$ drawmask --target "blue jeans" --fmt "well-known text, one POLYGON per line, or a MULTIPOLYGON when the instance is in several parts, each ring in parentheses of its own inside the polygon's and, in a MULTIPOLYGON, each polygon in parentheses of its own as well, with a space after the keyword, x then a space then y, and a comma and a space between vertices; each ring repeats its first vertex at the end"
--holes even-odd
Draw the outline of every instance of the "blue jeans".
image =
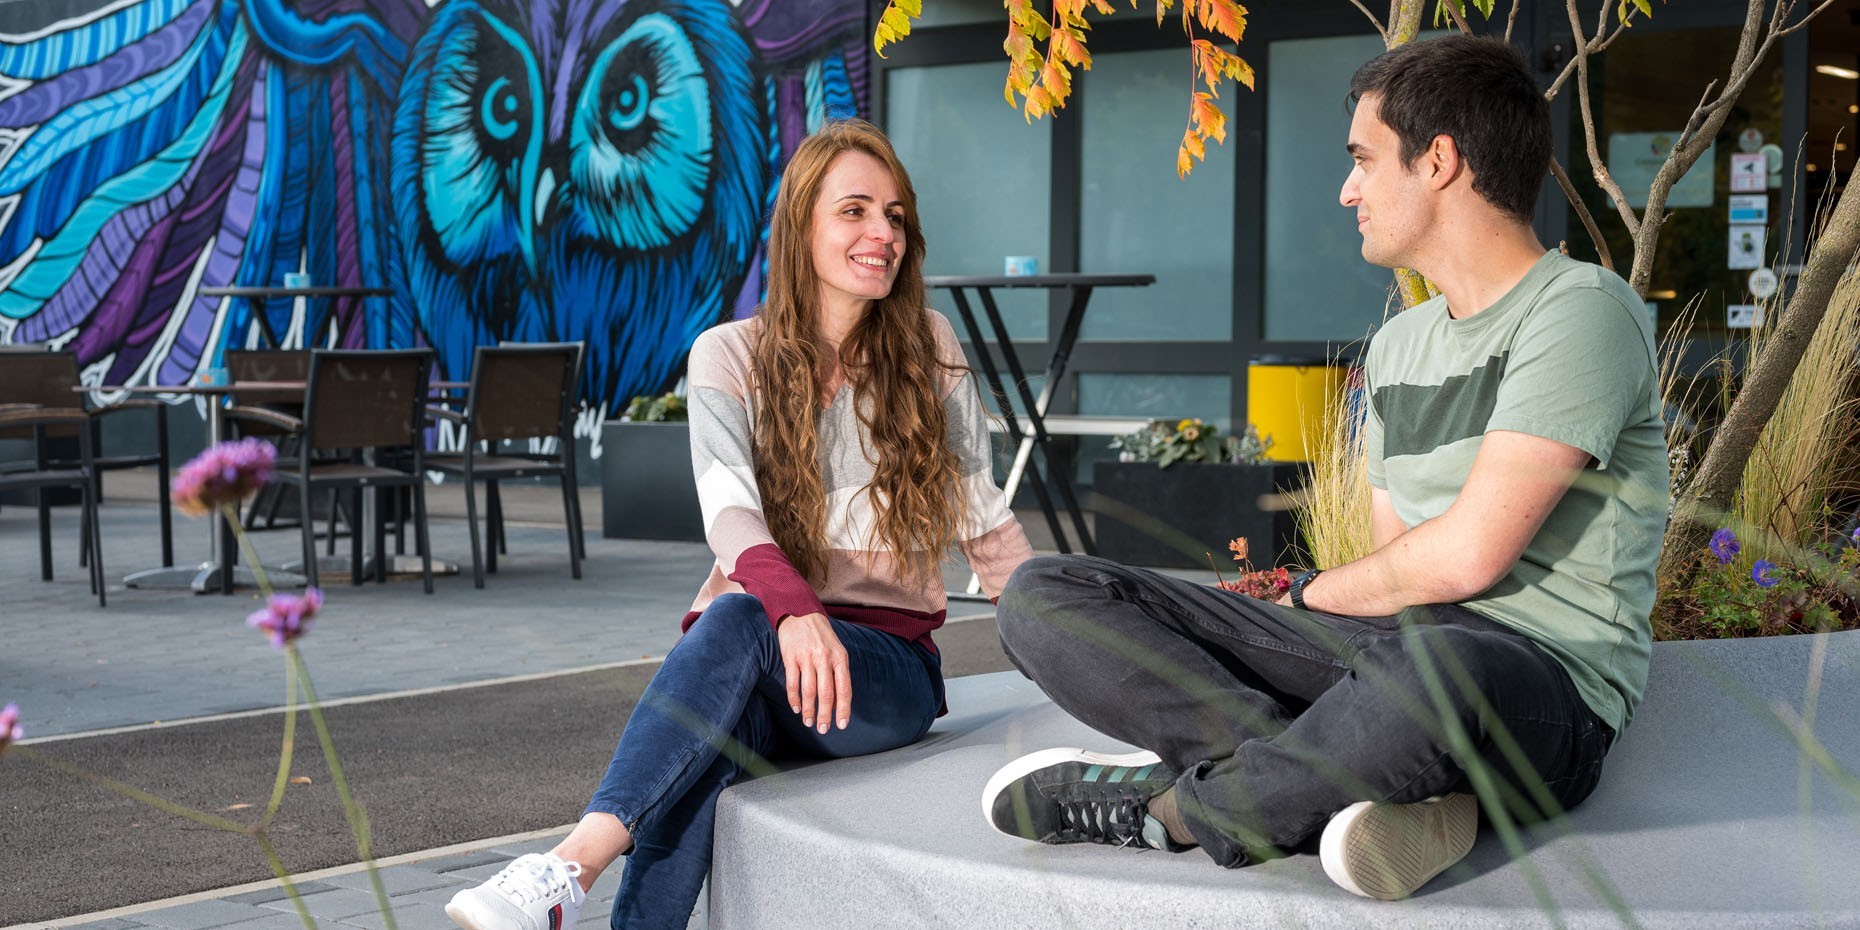
POLYGON ((789 709, 780 646, 758 599, 741 593, 717 597, 673 648, 643 694, 625 728, 606 773, 586 810, 618 816, 635 838, 612 911, 612 928, 684 928, 710 867, 715 806, 720 792, 746 772, 767 771, 766 759, 779 754, 831 758, 869 754, 904 746, 924 736, 943 704, 943 685, 938 657, 928 649, 882 632, 834 619, 831 625, 848 654, 853 697, 849 727, 820 734, 789 709))
POLYGON ((1523 635, 1458 605, 1435 605, 1385 617, 1356 617, 1298 610, 1093 557, 1032 558, 1016 570, 1000 599, 997 613, 1004 647, 1014 663, 1061 707, 1101 732, 1153 751, 1177 773, 1178 810, 1204 851, 1224 867, 1276 856, 1314 840, 1333 814, 1358 800, 1413 802, 1448 792, 1495 791, 1509 814, 1527 822, 1555 815, 1583 801, 1595 786, 1614 733, 1588 708, 1560 663, 1523 635))

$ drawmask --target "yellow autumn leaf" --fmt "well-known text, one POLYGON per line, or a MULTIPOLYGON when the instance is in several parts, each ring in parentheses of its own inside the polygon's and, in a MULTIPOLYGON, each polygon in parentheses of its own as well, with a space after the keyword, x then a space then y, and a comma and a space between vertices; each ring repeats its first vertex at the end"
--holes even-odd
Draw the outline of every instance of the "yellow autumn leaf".
POLYGON ((289 779, 289 783, 293 785, 310 785, 314 783, 309 776, 297 775, 299 776, 293 776, 289 779))

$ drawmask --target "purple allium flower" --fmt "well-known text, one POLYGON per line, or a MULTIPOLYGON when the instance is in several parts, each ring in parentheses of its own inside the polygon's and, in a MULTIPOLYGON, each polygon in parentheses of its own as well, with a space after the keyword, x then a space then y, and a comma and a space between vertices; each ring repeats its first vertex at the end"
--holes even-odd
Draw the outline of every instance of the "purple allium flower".
POLYGON ((1777 567, 1767 560, 1759 559, 1753 564, 1752 573, 1753 580, 1760 588, 1770 588, 1778 583, 1778 579, 1774 577, 1773 570, 1777 567))
POLYGON ((1854 544, 1860 545, 1860 527, 1856 527, 1850 537, 1854 544))
POLYGON ((1728 528, 1720 528, 1712 534, 1709 545, 1710 552, 1723 564, 1727 564, 1735 558, 1741 547, 1733 531, 1728 528))
POLYGON ((23 739, 24 731, 18 722, 19 716, 19 707, 15 704, 9 703, 0 708, 0 751, 3 751, 7 744, 23 739))
POLYGON ((322 605, 323 595, 318 588, 307 588, 302 595, 274 594, 269 597, 266 608, 250 614, 247 619, 248 626, 266 631, 274 647, 280 648, 306 632, 310 622, 322 605))
POLYGON ((189 516, 203 516, 222 505, 245 500, 271 480, 276 462, 276 448, 269 443, 255 438, 223 442, 208 449, 181 468, 171 481, 173 505, 189 516))

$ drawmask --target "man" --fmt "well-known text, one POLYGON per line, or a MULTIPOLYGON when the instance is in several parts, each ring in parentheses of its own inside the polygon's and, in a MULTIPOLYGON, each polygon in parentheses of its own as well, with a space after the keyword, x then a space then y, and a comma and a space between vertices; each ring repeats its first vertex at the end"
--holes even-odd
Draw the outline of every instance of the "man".
POLYGON ((1057 748, 1019 759, 993 777, 983 797, 990 823, 1003 833, 1051 843, 1091 841, 1177 850, 1197 845, 1227 868, 1305 848, 1316 838, 1326 874, 1349 891, 1379 899, 1404 898, 1467 853, 1483 806, 1488 817, 1529 820, 1558 815, 1592 792, 1608 748, 1630 718, 1646 683, 1654 578, 1669 492, 1652 333, 1643 303, 1617 275, 1544 249, 1529 224, 1553 141, 1547 105, 1520 55, 1498 40, 1455 36, 1401 47, 1368 62, 1353 77, 1350 170, 1339 199, 1355 212, 1366 260, 1421 271, 1442 294, 1391 319, 1372 340, 1366 363, 1370 402, 1364 429, 1372 503, 1372 554, 1353 562, 1299 575, 1278 605, 1087 557, 1042 557, 1021 566, 999 601, 1002 642, 1018 667, 1082 722, 1150 751, 1120 758, 1057 748))

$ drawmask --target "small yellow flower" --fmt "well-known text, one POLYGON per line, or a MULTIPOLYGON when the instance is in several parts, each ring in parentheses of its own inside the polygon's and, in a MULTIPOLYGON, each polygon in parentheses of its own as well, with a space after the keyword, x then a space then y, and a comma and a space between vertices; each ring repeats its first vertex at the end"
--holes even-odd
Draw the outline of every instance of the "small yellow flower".
POLYGON ((1176 426, 1176 432, 1187 432, 1199 424, 1198 420, 1190 418, 1186 418, 1179 421, 1176 426))

